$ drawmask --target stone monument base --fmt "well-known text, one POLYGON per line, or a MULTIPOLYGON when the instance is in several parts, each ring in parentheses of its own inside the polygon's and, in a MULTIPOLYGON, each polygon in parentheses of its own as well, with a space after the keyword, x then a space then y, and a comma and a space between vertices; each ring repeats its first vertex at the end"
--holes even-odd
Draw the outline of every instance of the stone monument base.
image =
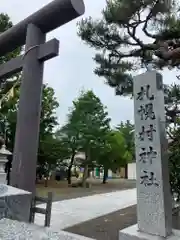
POLYGON ((27 222, 29 221, 29 217, 31 202, 32 195, 29 192, 16 188, 3 184, 0 184, 0 219, 5 218, 27 222))
POLYGON ((138 224, 131 226, 120 231, 119 234, 119 240, 180 240, 180 231, 178 230, 173 230, 173 231, 172 235, 166 238, 161 237, 144 233, 143 232, 139 232, 137 225, 138 224))
POLYGON ((1 220, 0 221, 0 239, 3 240, 18 240, 22 239, 27 240, 94 240, 96 239, 89 238, 75 234, 70 233, 63 231, 55 232, 49 228, 41 227, 37 225, 20 222, 7 219, 3 219, 1 220))

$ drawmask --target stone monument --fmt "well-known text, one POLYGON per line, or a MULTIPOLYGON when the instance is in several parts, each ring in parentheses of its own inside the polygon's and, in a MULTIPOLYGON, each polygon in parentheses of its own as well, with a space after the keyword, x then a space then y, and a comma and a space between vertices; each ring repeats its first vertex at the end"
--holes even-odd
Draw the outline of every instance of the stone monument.
POLYGON ((172 198, 170 190, 167 151, 167 142, 165 128, 165 117, 164 96, 162 75, 155 71, 150 70, 134 78, 134 105, 135 127, 136 166, 137 176, 137 225, 135 225, 120 231, 119 238, 121 240, 157 240, 164 239, 173 240, 180 239, 180 231, 172 230, 172 198))

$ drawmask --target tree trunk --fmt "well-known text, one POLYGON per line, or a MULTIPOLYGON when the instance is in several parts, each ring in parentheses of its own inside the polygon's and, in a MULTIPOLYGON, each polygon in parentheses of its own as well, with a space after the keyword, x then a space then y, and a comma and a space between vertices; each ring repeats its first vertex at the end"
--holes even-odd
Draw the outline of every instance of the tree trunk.
POLYGON ((82 187, 85 188, 86 186, 86 181, 88 177, 88 164, 86 164, 84 168, 83 176, 82 181, 82 187))
POLYGON ((47 187, 48 187, 48 177, 45 178, 44 186, 47 187))
POLYGON ((128 179, 128 164, 126 164, 125 167, 125 179, 128 179))
POLYGON ((71 172, 72 168, 72 164, 70 164, 70 166, 68 168, 67 177, 68 185, 72 184, 71 183, 71 174, 72 176, 71 172))
POLYGON ((108 168, 104 167, 103 181, 103 182, 101 183, 106 184, 108 175, 108 168))
POLYGON ((45 187, 48 187, 48 181, 50 177, 51 166, 49 163, 48 168, 45 174, 45 187))
POLYGON ((67 177, 68 185, 72 184, 71 183, 71 180, 72 172, 71 172, 74 161, 75 153, 74 151, 73 154, 72 153, 70 164, 68 168, 67 177))

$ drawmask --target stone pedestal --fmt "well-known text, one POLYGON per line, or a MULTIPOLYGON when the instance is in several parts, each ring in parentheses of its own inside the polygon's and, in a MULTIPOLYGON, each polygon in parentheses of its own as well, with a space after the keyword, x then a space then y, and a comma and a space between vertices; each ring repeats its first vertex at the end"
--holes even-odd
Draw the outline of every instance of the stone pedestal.
POLYGON ((6 184, 6 177, 5 168, 5 164, 7 161, 7 160, 6 156, 2 156, 0 152, 0 184, 6 184))
POLYGON ((137 225, 133 225, 120 231, 119 234, 119 240, 180 240, 180 231, 176 230, 172 230, 172 234, 166 238, 158 236, 145 233, 139 231, 137 225))
POLYGON ((7 150, 5 145, 2 145, 1 149, 0 150, 0 184, 5 184, 7 183, 6 179, 5 166, 5 165, 7 161, 7 156, 12 155, 12 153, 11 152, 7 150))
POLYGON ((96 239, 89 238, 75 234, 70 233, 63 231, 56 232, 54 231, 50 228, 46 228, 38 226, 39 225, 25 223, 16 221, 14 221, 7 219, 3 219, 1 220, 0 221, 0 239, 3 240, 18 240, 22 239, 27 240, 94 240, 96 239))
POLYGON ((0 219, 5 218, 22 221, 28 222, 29 220, 29 216, 31 201, 31 193, 27 192, 26 191, 2 184, 0 184, 0 219))

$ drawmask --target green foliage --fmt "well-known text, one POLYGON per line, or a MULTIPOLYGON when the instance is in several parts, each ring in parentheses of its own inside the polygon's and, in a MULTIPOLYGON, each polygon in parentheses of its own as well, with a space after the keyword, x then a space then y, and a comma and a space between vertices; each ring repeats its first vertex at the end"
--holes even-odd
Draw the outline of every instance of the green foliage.
POLYGON ((165 104, 166 113, 167 133, 168 134, 169 146, 168 150, 169 152, 169 157, 170 177, 171 191, 176 194, 176 195, 179 201, 180 199, 180 170, 180 141, 179 143, 180 135, 180 86, 177 84, 171 84, 166 90, 166 95, 165 100, 166 106, 165 104))
POLYGON ((125 141, 125 145, 127 146, 127 150, 129 154, 130 158, 129 157, 129 161, 133 161, 131 160, 135 159, 135 154, 134 137, 134 124, 132 124, 128 119, 125 123, 121 122, 116 128, 122 135, 125 141))
MULTIPOLYGON (((4 98, 2 102, 1 103, 0 125, 0 130, 1 134, 3 134, 6 140, 6 144, 7 148, 11 151, 13 151, 14 142, 15 138, 16 124, 17 113, 19 97, 20 93, 20 84, 19 84, 14 88, 13 92, 13 96, 4 98)), ((4 96, 4 94, 0 97, 4 96)))
POLYGON ((173 138, 172 138, 170 143, 169 144, 169 159, 170 175, 170 179, 171 189, 172 193, 175 193, 179 201, 180 199, 180 146, 180 128, 179 128, 173 132, 173 138))
MULTIPOLYGON (((42 107, 40 125, 40 133, 39 156, 39 160, 42 164, 42 155, 45 163, 48 159, 49 163, 54 162, 54 155, 58 156, 59 150, 56 152, 51 151, 55 148, 52 148, 53 144, 54 146, 58 145, 57 140, 53 139, 53 131, 54 127, 58 124, 56 114, 56 110, 59 105, 55 96, 54 95, 54 90, 46 85, 44 85, 43 88, 42 103, 42 107)), ((8 97, 3 99, 1 106, 0 122, 1 130, 4 134, 6 138, 6 143, 9 150, 13 151, 14 141, 15 140, 16 122, 17 114, 20 91, 20 84, 17 84, 13 92, 13 96, 8 97)))
POLYGON ((74 163, 74 159, 75 155, 78 151, 79 147, 79 137, 78 130, 77 132, 73 122, 69 122, 61 128, 56 133, 56 138, 60 141, 62 148, 60 156, 60 165, 64 165, 71 168, 74 163), (71 159, 71 161, 69 162, 63 161, 67 159, 71 159))
POLYGON ((77 153, 80 146, 79 145, 79 133, 76 127, 76 122, 68 122, 68 123, 61 128, 61 129, 56 132, 56 136, 59 140, 61 144, 62 148, 61 153, 59 159, 59 165, 68 168, 68 174, 67 178, 68 180, 68 184, 71 184, 71 172, 73 165, 77 164, 74 161, 76 153, 77 153))
MULTIPOLYGON (((0 16, 0 33, 1 33, 7 30, 13 26, 12 22, 10 20, 9 16, 7 14, 1 13, 0 16)), ((0 64, 1 64, 8 61, 13 58, 20 54, 21 49, 19 48, 17 49, 12 52, 0 57, 0 64)))
POLYGON ((52 169, 55 169, 58 163, 59 157, 60 159, 62 149, 61 142, 57 139, 55 138, 51 135, 46 135, 43 140, 41 140, 39 145, 38 160, 38 164, 44 172, 47 177, 49 173, 52 169))
POLYGON ((172 1, 170 6, 166 5, 167 1, 145 0, 138 0, 134 1, 130 0, 107 0, 105 9, 103 9, 101 19, 92 19, 91 17, 81 20, 78 25, 78 34, 85 43, 96 50, 97 52, 94 58, 97 65, 95 72, 98 76, 105 78, 107 84, 115 89, 116 95, 132 95, 132 86, 133 84, 131 72, 140 68, 141 68, 150 63, 156 68, 161 69, 167 66, 174 67, 179 65, 177 58, 176 49, 179 54, 178 46, 179 48, 180 27, 178 1, 172 1))
MULTIPOLYGON (((64 157, 69 158, 76 153, 79 149, 79 130, 77 126, 77 123, 75 118, 71 119, 69 119, 69 120, 61 129, 56 132, 56 137, 63 143, 64 149, 64 157)), ((71 116, 71 113, 70 114, 71 116)))
POLYGON ((126 141, 125 140, 122 133, 118 131, 116 131, 112 130, 107 133, 105 142, 104 146, 102 146, 98 154, 97 153, 98 159, 97 163, 99 164, 99 165, 104 167, 104 169, 110 169, 114 172, 118 169, 123 166, 128 162, 131 157, 127 149, 126 141))
POLYGON ((106 107, 104 107, 99 98, 91 91, 86 91, 88 92, 82 92, 77 100, 73 102, 73 107, 72 111, 69 116, 69 122, 72 123, 78 133, 79 137, 79 143, 81 147, 81 151, 85 152, 85 153, 89 162, 92 160, 90 156, 90 155, 97 147, 99 145, 103 143, 105 134, 110 127, 109 125, 110 121, 109 117, 108 119, 108 114, 106 110, 106 107))
POLYGON ((180 104, 180 85, 175 83, 168 86, 166 88, 165 94, 166 92, 165 99, 165 103, 166 117, 166 121, 168 125, 169 129, 172 125, 172 124, 176 126, 180 117, 180 108, 179 110, 180 104))
MULTIPOLYGON (((13 100, 11 99, 4 99, 6 102, 6 104, 3 103, 1 107, 0 122, 0 129, 1 133, 3 133, 6 138, 6 143, 10 150, 12 150, 13 146, 14 138, 15 134, 16 118, 16 111, 17 107, 15 103, 16 102, 17 103, 19 96, 19 89, 18 91, 17 88, 14 90, 16 93, 13 100)), ((0 89, 0 99, 2 99, 11 88, 17 80, 20 74, 16 74, 10 81, 5 80, 1 80, 0 89), (14 82, 13 78, 14 79, 16 80, 14 82)), ((0 16, 0 33, 4 32, 13 26, 13 24, 7 14, 1 13, 0 16)), ((9 53, 4 56, 0 56, 0 64, 2 64, 19 55, 21 51, 21 48, 19 48, 14 50, 14 51, 9 53)), ((3 101, 0 101, 0 105, 1 103, 3 101)))
POLYGON ((57 117, 56 115, 56 111, 59 106, 59 104, 56 97, 55 96, 55 92, 53 88, 49 87, 47 86, 49 85, 43 85, 43 89, 42 106, 40 124, 40 137, 42 138, 48 134, 52 134, 53 132, 54 127, 58 125, 57 117))
MULTIPOLYGON (((68 149, 66 152, 67 156, 70 156, 71 161, 69 167, 69 172, 74 162, 74 157, 77 152, 80 151, 85 153, 85 160, 80 163, 87 171, 84 171, 84 179, 85 181, 88 173, 88 167, 92 167, 97 159, 97 153, 105 141, 105 137, 107 132, 110 128, 109 124, 111 120, 108 118, 108 114, 105 108, 98 97, 91 91, 86 92, 81 92, 80 96, 73 102, 73 106, 70 111, 68 118, 67 124, 61 129, 59 133, 61 141, 63 141, 64 145, 68 149)), ((67 181, 70 183, 70 180, 67 181)))
MULTIPOLYGON (((74 140, 73 142, 74 138, 69 133, 68 131, 67 133, 68 129, 65 133, 65 130, 62 128, 58 130, 55 133, 55 137, 59 142, 61 146, 61 154, 59 156, 59 161, 60 165, 63 165, 63 161, 67 159, 70 159, 71 157, 72 152, 75 151, 76 151, 76 146, 74 140)), ((68 168, 68 164, 66 163, 65 164, 68 168)))

